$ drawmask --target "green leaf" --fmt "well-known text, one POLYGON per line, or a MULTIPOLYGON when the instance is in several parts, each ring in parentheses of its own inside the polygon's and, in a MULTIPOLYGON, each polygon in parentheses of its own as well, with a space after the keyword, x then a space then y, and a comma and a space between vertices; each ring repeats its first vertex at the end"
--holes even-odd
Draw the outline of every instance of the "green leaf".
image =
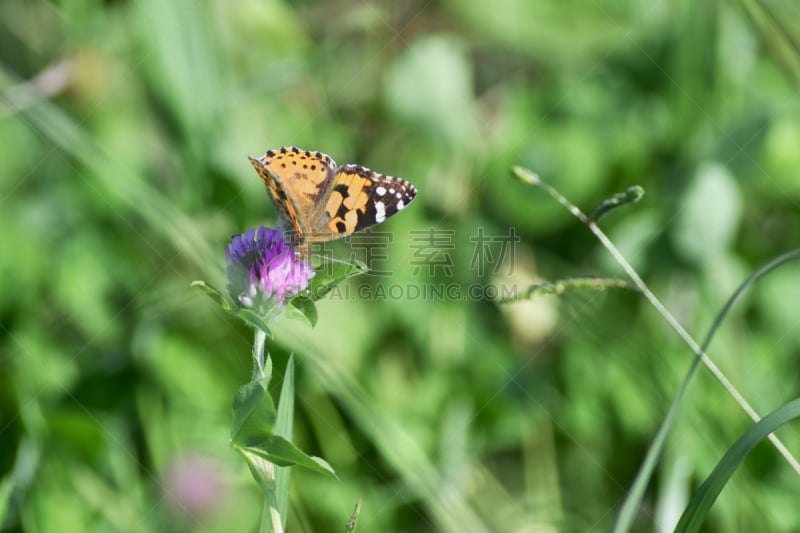
MULTIPOLYGON (((678 412, 685 402, 689 387, 695 374, 700 366, 701 358, 696 356, 684 378, 679 390, 647 451, 645 458, 640 466, 635 479, 629 490, 618 516, 613 531, 619 533, 630 531, 636 514, 643 501, 646 489, 665 446, 667 439, 677 419, 678 412)), ((717 331, 735 304, 748 288, 781 265, 800 258, 800 249, 794 249, 770 261, 748 277, 734 292, 717 315, 701 345, 701 350, 705 351, 710 345, 717 331)))
POLYGON ((309 299, 313 302, 319 300, 332 290, 337 285, 348 278, 368 271, 369 267, 365 263, 358 261, 351 263, 332 261, 327 261, 315 269, 315 277, 310 280, 308 291, 305 297, 309 299))
POLYGON ((706 515, 731 476, 754 447, 771 433, 789 421, 800 417, 800 397, 782 406, 771 413, 752 426, 727 452, 704 483, 700 486, 686 508, 675 530, 677 532, 691 532, 698 531, 706 515))
POLYGON ((238 390, 233 402, 233 421, 231 433, 231 439, 234 446, 243 447, 262 441, 273 434, 276 420, 276 411, 268 390, 269 374, 266 378, 255 380, 243 386, 238 390))
MULTIPOLYGON (((294 360, 292 354, 288 361, 280 394, 274 431, 276 435, 284 438, 288 441, 292 442, 295 391, 294 384, 294 360)), ((287 513, 291 469, 277 466, 275 471, 276 493, 279 512, 284 521, 287 513)))
POLYGON ((251 310, 246 308, 234 307, 222 293, 212 286, 201 280, 196 280, 191 283, 191 287, 196 287, 200 289, 220 305, 223 310, 239 318, 251 326, 261 330, 269 335, 268 321, 251 310))
POLYGON ((253 327, 267 333, 267 335, 271 336, 268 326, 268 322, 256 313, 249 309, 243 308, 239 308, 230 312, 232 314, 238 317, 253 327))
POLYGON ((196 287, 200 289, 220 305, 222 309, 228 312, 231 312, 231 304, 222 293, 212 286, 201 280, 196 280, 191 283, 191 287, 196 287))
POLYGON ((304 318, 312 327, 316 325, 318 318, 318 313, 314 302, 307 296, 299 295, 289 301, 286 310, 288 316, 293 317, 304 318))
MULTIPOLYGON (((284 310, 291 316, 305 319, 312 327, 316 325, 318 318, 318 313, 314 302, 322 298, 345 279, 370 270, 363 262, 346 263, 330 261, 325 261, 315 271, 315 277, 311 279, 308 289, 288 302, 284 310)), ((203 281, 196 281, 191 284, 201 289, 219 304, 226 311, 244 321, 251 326, 270 335, 268 317, 263 317, 249 309, 245 308, 233 307, 223 294, 203 281)))
POLYGON ((308 289, 288 302, 286 309, 288 315, 297 318, 303 317, 313 328, 318 320, 318 313, 314 302, 320 299, 330 292, 334 287, 346 279, 369 270, 366 264, 362 262, 347 263, 332 261, 325 261, 315 269, 315 277, 310 280, 308 289))
POLYGON ((338 479, 333 469, 327 462, 320 458, 307 455, 286 439, 277 435, 272 435, 257 443, 240 447, 243 451, 260 457, 278 466, 286 467, 289 466, 301 466, 336 479, 338 479))

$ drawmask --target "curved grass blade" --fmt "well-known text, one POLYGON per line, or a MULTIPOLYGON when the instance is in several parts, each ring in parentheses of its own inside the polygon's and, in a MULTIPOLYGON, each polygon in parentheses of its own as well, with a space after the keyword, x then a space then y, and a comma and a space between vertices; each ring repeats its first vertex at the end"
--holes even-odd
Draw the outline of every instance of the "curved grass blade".
MULTIPOLYGON (((294 381, 294 360, 292 354, 288 361, 281 390, 277 411, 277 416, 274 429, 275 433, 290 442, 292 441, 295 392, 294 381)), ((285 522, 287 514, 291 469, 286 467, 275 467, 276 494, 279 512, 285 527, 285 522)))
POLYGON ((787 422, 800 417, 800 397, 782 406, 771 413, 752 426, 726 453, 703 484, 698 488, 684 512, 676 527, 675 532, 694 532, 699 530, 705 517, 731 476, 754 447, 770 434, 787 422))
MULTIPOLYGON (((688 392, 689 386, 702 360, 697 354, 691 364, 689 369, 669 410, 655 436, 642 463, 620 511, 613 531, 616 533, 630 530, 637 510, 640 506, 658 460, 662 454, 666 439, 675 422, 678 413, 688 392)), ((701 353, 706 351, 722 322, 729 312, 733 305, 746 290, 757 281, 776 268, 788 262, 800 258, 800 249, 795 249, 774 259, 757 270, 742 283, 728 300, 716 317, 701 345, 701 353)))

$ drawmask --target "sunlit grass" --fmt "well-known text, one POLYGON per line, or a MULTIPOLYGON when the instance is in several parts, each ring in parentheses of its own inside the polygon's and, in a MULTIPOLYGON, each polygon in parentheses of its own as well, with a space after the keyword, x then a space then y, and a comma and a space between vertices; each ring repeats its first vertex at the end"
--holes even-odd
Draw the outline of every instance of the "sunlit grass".
MULTIPOLYGON (((614 193, 641 184, 648 194, 638 203, 615 209, 602 218, 603 230, 686 332, 696 338, 709 329, 720 306, 759 265, 797 246, 800 109, 796 102, 796 7, 789 2, 679 5, 503 1, 490 11, 477 2, 334 4, 328 3, 135 1, 97 3, 0 1, 0 384, 0 515, 6 528, 27 530, 254 531, 259 525, 262 501, 246 467, 228 446, 232 395, 250 377, 251 330, 189 285, 198 278, 223 287, 224 247, 246 228, 277 222, 271 205, 245 155, 296 144, 410 180, 420 191, 412 207, 375 229, 393 236, 375 266, 389 274, 355 276, 319 304, 317 326, 281 319, 267 345, 280 376, 294 352, 294 443, 331 463, 340 480, 292 470, 287 516, 288 531, 343 530, 360 500, 358 531, 433 531, 610 530, 693 356, 637 291, 558 290, 557 280, 628 280, 583 225, 549 197, 506 177, 512 165, 532 168, 586 213, 614 193), (462 296, 470 286, 550 287, 557 294, 509 304, 462 296), (432 228, 445 238, 450 270, 424 264, 420 236, 432 228), (209 501, 175 489, 187 469, 195 468, 209 501), (496 237, 481 271, 473 260, 480 234, 496 237), (494 264, 511 226, 520 237, 512 256, 494 264), (410 297, 409 286, 459 289, 434 298, 410 297)), ((766 414, 797 397, 797 270, 789 264, 754 287, 717 330, 713 354, 716 364, 758 413, 766 414)), ((752 423, 715 379, 700 369, 634 516, 634 530, 675 523, 693 491, 752 423)), ((708 531, 797 530, 800 516, 791 505, 799 480, 772 446, 760 446, 739 468, 705 519, 708 531)), ((363 248, 345 243, 331 247, 340 260, 365 260, 363 248)), ((800 433, 788 423, 779 435, 794 456, 800 449, 800 433)))

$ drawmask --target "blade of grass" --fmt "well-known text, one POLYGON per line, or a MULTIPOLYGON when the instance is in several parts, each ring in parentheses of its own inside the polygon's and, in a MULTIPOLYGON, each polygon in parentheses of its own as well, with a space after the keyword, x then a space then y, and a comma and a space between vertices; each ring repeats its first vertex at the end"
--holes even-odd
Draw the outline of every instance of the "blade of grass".
POLYGON ((726 453, 708 477, 695 493, 685 510, 675 529, 676 532, 694 532, 699 530, 705 517, 732 475, 752 449, 766 437, 770 435, 787 422, 800 417, 800 397, 780 407, 752 426, 726 453))
MULTIPOLYGON (((640 506, 656 465, 665 445, 667 437, 674 424, 678 413, 688 392, 689 386, 701 362, 700 357, 695 357, 680 386, 679 390, 647 451, 645 458, 628 493, 618 516, 614 531, 628 531, 631 527, 637 510, 640 506)), ((701 346, 703 350, 707 349, 716 332, 734 304, 744 292, 748 288, 761 278, 776 268, 788 262, 800 258, 800 248, 779 256, 760 268, 746 279, 731 296, 716 317, 709 330, 701 346)))
MULTIPOLYGON (((524 183, 540 187, 589 228, 592 232, 620 265, 647 299, 697 356, 692 365, 703 363, 746 413, 757 423, 761 418, 756 412, 698 344, 658 299, 601 229, 578 208, 551 186, 543 182, 536 173, 522 167, 514 167, 511 172, 524 183)), ((635 485, 636 492, 626 500, 615 527, 616 532, 629 530, 636 510, 640 505, 644 490, 650 478, 667 433, 672 424, 679 405, 675 407, 675 413, 670 412, 665 422, 664 436, 658 434, 653 444, 658 447, 652 458, 648 457, 643 467, 648 469, 642 479, 643 486, 635 485)), ((791 467, 800 475, 800 464, 775 435, 769 435, 769 439, 791 467)), ((721 316, 712 328, 712 334, 718 326, 721 316)), ((780 257, 793 256, 795 251, 780 257)), ((724 309, 726 314, 732 301, 724 309)), ((750 284, 746 282, 740 291, 750 284)), ((738 296, 739 291, 733 295, 738 296)))
MULTIPOLYGON (((275 433, 292 443, 295 389, 294 384, 294 360, 292 354, 287 363, 278 404, 275 428, 275 433)), ((291 467, 276 467, 275 476, 278 507, 285 528, 288 505, 291 467)))
POLYGON ((375 404, 374 395, 367 392, 363 384, 332 362, 338 359, 329 353, 335 348, 316 345, 313 338, 299 334, 295 324, 287 324, 275 332, 277 342, 292 346, 305 363, 312 365, 309 374, 314 376, 326 392, 335 398, 352 419, 360 431, 364 432, 390 467, 404 482, 404 490, 416 496, 421 505, 426 506, 428 530, 487 532, 492 530, 476 510, 459 492, 443 490, 446 483, 439 470, 420 443, 417 436, 395 417, 386 416, 380 405, 375 404), (327 352, 328 357, 319 357, 327 352))
MULTIPOLYGON (((86 181, 87 186, 120 203, 140 215, 154 231, 166 239, 201 271, 207 272, 210 266, 218 263, 211 259, 216 256, 205 237, 198 232, 197 226, 160 192, 145 181, 140 175, 123 165, 76 121, 59 108, 37 94, 27 85, 22 83, 4 68, 0 68, 0 92, 6 105, 16 112, 15 116, 26 123, 30 129, 41 137, 56 151, 79 163, 90 171, 91 180, 86 181)), ((133 233, 142 236, 133 220, 127 220, 133 233)), ((124 220, 127 213, 117 213, 124 220)), ((162 250, 157 254, 163 256, 162 250)))
POLYGON ((793 40, 791 35, 777 17, 773 14, 765 3, 757 0, 739 0, 738 3, 760 33, 763 40, 777 61, 785 70, 791 78, 796 86, 800 87, 800 46, 793 40))

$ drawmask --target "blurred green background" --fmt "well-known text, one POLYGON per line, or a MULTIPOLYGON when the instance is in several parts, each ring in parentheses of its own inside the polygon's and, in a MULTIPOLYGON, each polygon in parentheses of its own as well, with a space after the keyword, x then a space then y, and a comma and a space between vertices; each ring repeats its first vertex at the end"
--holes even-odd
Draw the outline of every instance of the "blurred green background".
MULTIPOLYGON (((756 267, 800 242, 800 6, 794 1, 497 0, 382 1, 2 0, 0 4, 0 469, 0 512, 5 531, 255 531, 261 511, 260 494, 242 459, 229 448, 230 401, 237 387, 249 379, 252 333, 188 284, 198 278, 224 287, 224 248, 232 235, 261 224, 275 225, 275 212, 245 155, 292 144, 408 179, 420 190, 414 205, 378 229, 393 234, 380 267, 393 276, 360 276, 347 287, 518 284, 581 275, 623 275, 588 231, 544 193, 509 178, 511 165, 529 166, 587 212, 611 194, 638 183, 648 191, 642 202, 611 213, 601 224, 683 325, 699 339, 730 292, 756 267), (414 230, 449 234, 451 271, 415 267, 414 230), (511 227, 522 239, 498 269, 472 265, 476 235, 507 236, 511 227)), ((648 444, 693 356, 639 294, 613 291, 579 293, 504 306, 480 298, 332 298, 321 303, 319 324, 312 330, 299 321, 280 321, 269 347, 279 371, 296 352, 298 389, 295 437, 300 448, 328 460, 341 480, 293 471, 289 531, 342 531, 357 499, 364 499, 359 531, 600 531, 609 530, 648 444)), ((758 285, 725 323, 709 353, 758 411, 764 414, 798 395, 800 268, 789 264, 758 285)), ((691 493, 750 422, 707 371, 701 370, 636 522, 641 531, 670 529, 691 493)), ((799 479, 770 445, 761 445, 735 475, 709 517, 708 531, 800 531, 799 479)), ((800 456, 800 430, 788 426, 780 436, 800 456)), ((352 248, 337 242, 336 255, 347 260, 352 248)))

